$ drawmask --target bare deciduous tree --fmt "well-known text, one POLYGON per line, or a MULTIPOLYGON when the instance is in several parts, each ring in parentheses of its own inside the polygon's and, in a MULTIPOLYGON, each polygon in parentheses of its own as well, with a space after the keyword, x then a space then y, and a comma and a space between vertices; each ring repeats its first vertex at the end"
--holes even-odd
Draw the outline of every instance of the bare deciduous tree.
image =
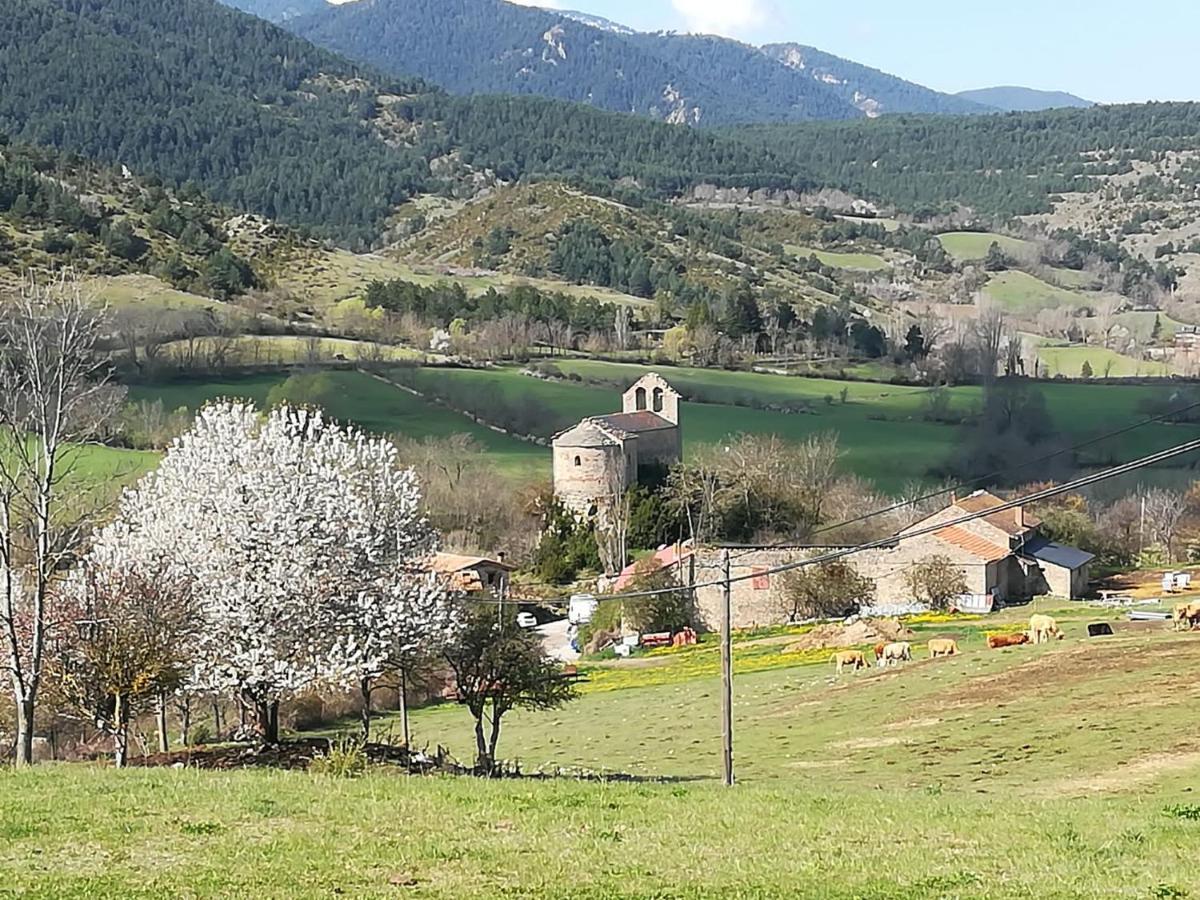
POLYGON ((1188 510, 1188 499, 1185 494, 1161 488, 1157 488, 1147 492, 1144 496, 1145 522, 1150 535, 1154 541, 1162 545, 1166 553, 1168 564, 1174 560, 1175 541, 1181 524, 1188 510))
POLYGON ((78 440, 86 439, 96 424, 111 414, 110 404, 118 397, 106 386, 106 369, 95 349, 102 333, 102 317, 83 294, 78 280, 69 275, 47 286, 27 282, 16 296, 6 300, 0 319, 0 525, 0 626, 17 715, 16 763, 32 763, 34 716, 44 673, 51 583, 55 573, 76 554, 85 531, 84 524, 72 510, 72 478, 78 457, 78 440))
POLYGON ((1002 358, 1005 336, 1005 315, 999 307, 991 306, 982 308, 975 323, 973 333, 974 345, 979 357, 980 371, 986 382, 995 378, 1002 358))

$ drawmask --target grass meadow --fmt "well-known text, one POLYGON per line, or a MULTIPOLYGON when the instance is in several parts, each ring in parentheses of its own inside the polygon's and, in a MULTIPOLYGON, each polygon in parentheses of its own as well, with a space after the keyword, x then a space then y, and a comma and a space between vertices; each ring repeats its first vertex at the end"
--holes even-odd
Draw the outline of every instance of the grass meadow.
MULTIPOLYGON (((238 897, 605 898, 1184 898, 1200 893, 1194 850, 1200 840, 1200 709, 1193 701, 1200 682, 1200 638, 1155 626, 1088 641, 1084 624, 1113 614, 1077 607, 1062 613, 1068 640, 1046 646, 986 651, 979 620, 928 621, 919 635, 958 634, 963 655, 837 678, 825 662, 746 672, 754 640, 741 641, 735 662, 734 719, 737 786, 726 790, 719 783, 718 682, 708 671, 676 683, 654 683, 639 659, 625 688, 588 692, 562 710, 510 715, 500 750, 531 769, 540 764, 609 769, 648 777, 630 784, 566 779, 488 781, 395 775, 379 769, 351 781, 292 771, 115 770, 87 764, 51 764, 28 771, 0 771, 0 893, 39 898, 238 897)), ((466 712, 453 705, 414 714, 416 740, 470 746, 466 712)), ((985 627, 1016 628, 1025 611, 1006 613, 985 627)))
POLYGON ((785 245, 785 250, 792 255, 804 258, 808 258, 815 255, 821 263, 831 267, 867 271, 878 271, 888 268, 888 262, 879 255, 861 252, 845 252, 831 251, 795 245, 785 245))
MULTIPOLYGON (((396 434, 412 438, 443 437, 461 433, 469 434, 486 450, 502 471, 515 475, 535 474, 549 467, 549 454, 547 449, 509 437, 477 424, 455 412, 427 402, 395 387, 356 371, 331 371, 326 374, 336 387, 336 397, 327 410, 334 418, 356 424, 369 431, 384 434, 396 434)), ((192 380, 138 385, 129 388, 132 400, 161 400, 165 408, 196 410, 208 402, 221 398, 245 398, 266 409, 270 392, 287 378, 286 373, 227 378, 222 380, 192 380)))
POLYGON ((959 262, 977 261, 985 259, 992 242, 997 243, 1006 254, 1018 257, 1025 257, 1036 254, 1035 246, 1027 241, 992 232, 949 232, 936 235, 947 253, 959 262))
MULTIPOLYGON (((657 367, 680 390, 705 402, 686 402, 682 412, 685 454, 740 433, 775 434, 792 441, 832 431, 839 436, 845 468, 892 492, 929 476, 930 468, 951 458, 962 437, 959 427, 924 420, 928 388, 688 368, 657 367), (787 414, 750 405, 806 405, 806 412, 787 414)), ((525 376, 515 367, 484 369, 421 368, 404 370, 404 376, 425 392, 447 384, 476 396, 493 397, 507 405, 537 408, 545 437, 581 418, 619 410, 621 389, 652 368, 641 365, 558 359, 554 364, 566 375, 579 375, 580 381, 549 381, 525 376)), ((548 476, 550 467, 549 449, 501 434, 464 416, 358 372, 332 372, 338 391, 329 413, 375 432, 419 438, 467 432, 493 456, 503 471, 517 477, 548 476)), ((1142 404, 1162 395, 1164 388, 1144 385, 1102 385, 1041 383, 1038 387, 1061 434, 1074 443, 1147 417, 1142 404)), ((167 408, 194 408, 222 396, 243 396, 264 407, 271 389, 287 377, 283 373, 207 381, 181 381, 131 387, 132 399, 161 399, 167 408)), ((1127 460, 1195 436, 1196 428, 1157 424, 1141 428, 1082 452, 1082 462, 1096 464, 1127 460)), ((981 388, 968 386, 950 389, 951 408, 967 414, 981 404, 981 388)))

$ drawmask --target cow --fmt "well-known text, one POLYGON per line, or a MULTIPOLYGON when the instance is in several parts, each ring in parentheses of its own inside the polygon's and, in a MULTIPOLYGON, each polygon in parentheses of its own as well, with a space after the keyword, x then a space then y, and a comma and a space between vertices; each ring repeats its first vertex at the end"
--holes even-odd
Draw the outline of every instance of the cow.
POLYGON ((879 663, 883 661, 884 651, 887 646, 886 641, 875 644, 873 649, 876 662, 879 663))
POLYGON ((1194 602, 1176 604, 1172 612, 1173 628, 1178 631, 1185 622, 1188 630, 1195 629, 1200 622, 1200 603, 1194 602))
POLYGON ((1054 637, 1061 641, 1065 636, 1053 617, 1046 615, 1036 614, 1030 617, 1029 626, 1029 636, 1032 643, 1037 644, 1048 642, 1054 637))
POLYGON ((885 665, 899 664, 902 661, 911 661, 912 657, 911 652, 911 645, 907 642, 893 642, 885 645, 882 654, 882 660, 885 665))
POLYGON ((1002 648, 1021 645, 1030 643, 1030 638, 1028 634, 1021 632, 1012 634, 997 634, 989 635, 987 639, 987 644, 990 649, 1002 648))
POLYGON ((928 649, 931 658, 936 658, 944 656, 953 656, 959 654, 959 649, 956 641, 952 639, 933 639, 928 642, 928 649))
POLYGON ((834 653, 831 657, 830 661, 836 663, 836 672, 840 675, 845 667, 850 667, 852 671, 856 671, 860 668, 867 668, 869 667, 863 652, 858 650, 848 650, 834 653))

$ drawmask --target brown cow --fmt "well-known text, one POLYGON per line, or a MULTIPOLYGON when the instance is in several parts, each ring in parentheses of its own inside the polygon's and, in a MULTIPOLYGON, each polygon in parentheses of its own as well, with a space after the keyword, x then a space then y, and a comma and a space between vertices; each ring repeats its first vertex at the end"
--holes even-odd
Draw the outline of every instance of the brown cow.
POLYGON ((956 641, 952 639, 933 639, 928 642, 928 649, 931 658, 936 658, 944 656, 953 656, 959 654, 959 649, 956 641))
POLYGON ((1177 603, 1172 612, 1173 627, 1178 631, 1182 625, 1186 625, 1189 630, 1194 629, 1200 624, 1200 603, 1195 602, 1177 603))
POLYGON ((997 634, 989 635, 987 639, 987 644, 990 649, 1002 648, 1021 645, 1030 643, 1030 639, 1028 634, 1022 632, 1011 634, 997 634))
POLYGON ((860 668, 869 668, 867 661, 863 652, 858 650, 848 650, 835 653, 831 656, 830 662, 836 662, 836 672, 840 675, 845 667, 850 667, 852 671, 856 671, 860 668))
POLYGON ((884 651, 887 645, 885 642, 880 642, 875 645, 873 649, 876 662, 878 663, 883 659, 884 651))

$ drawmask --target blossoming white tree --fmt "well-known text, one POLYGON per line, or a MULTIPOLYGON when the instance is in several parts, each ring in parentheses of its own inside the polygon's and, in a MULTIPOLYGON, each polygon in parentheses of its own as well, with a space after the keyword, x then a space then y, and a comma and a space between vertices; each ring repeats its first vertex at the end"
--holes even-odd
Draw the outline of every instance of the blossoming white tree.
POLYGON ((221 402, 202 409, 192 430, 177 440, 159 467, 123 498, 119 519, 110 530, 136 536, 149 553, 162 553, 191 578, 202 623, 197 641, 193 686, 204 691, 235 690, 253 711, 260 739, 278 740, 278 705, 283 697, 321 683, 351 684, 376 675, 394 646, 431 637, 449 622, 451 601, 428 576, 425 563, 435 537, 419 513, 420 488, 412 472, 399 466, 391 444, 333 424, 316 412, 280 406, 262 419, 248 403, 221 402))

